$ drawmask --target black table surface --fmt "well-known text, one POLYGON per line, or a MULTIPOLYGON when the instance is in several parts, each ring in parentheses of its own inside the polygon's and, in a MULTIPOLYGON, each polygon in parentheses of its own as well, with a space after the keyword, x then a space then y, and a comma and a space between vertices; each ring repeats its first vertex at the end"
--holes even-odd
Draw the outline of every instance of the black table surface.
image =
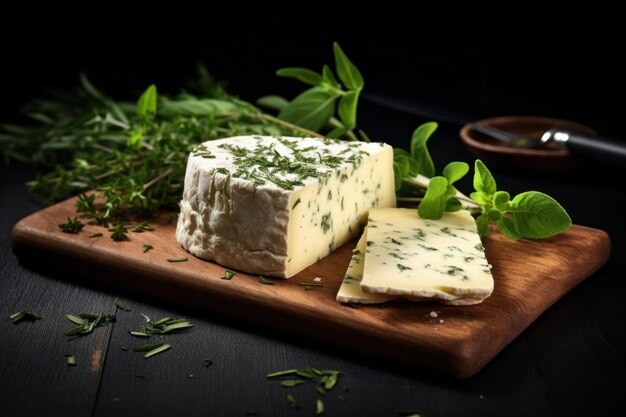
MULTIPOLYGON (((619 186, 620 172, 589 164, 573 172, 556 175, 527 174, 494 170, 499 186, 514 193, 536 188, 556 197, 568 210, 576 223, 604 229, 611 235, 614 250, 607 264, 550 308, 471 380, 455 381, 388 364, 384 360, 364 357, 265 328, 259 328, 222 316, 190 311, 119 289, 96 286, 45 265, 23 265, 11 251, 10 232, 15 222, 44 206, 29 197, 24 184, 35 173, 31 167, 15 165, 0 169, 0 310, 0 400, 0 416, 47 415, 71 416, 178 415, 201 416, 241 416, 315 415, 315 401, 319 396, 309 383, 289 390, 264 377, 269 372, 309 366, 343 372, 337 388, 323 396, 327 416, 396 416, 399 409, 419 408, 428 416, 554 416, 623 415, 626 404, 624 357, 626 350, 625 324, 624 235, 623 206, 626 202, 626 189, 619 186), (166 337, 174 345, 170 351, 147 360, 130 350, 138 342, 126 333, 141 324, 140 312, 154 318, 166 316, 185 317, 194 323, 192 330, 166 337), (71 341, 63 334, 70 326, 65 313, 111 312, 115 295, 120 297, 133 311, 119 314, 116 322, 86 336, 71 341), (7 317, 13 312, 29 308, 43 314, 44 320, 13 325, 7 317), (292 411, 285 396, 291 392, 302 408, 292 411), (77 366, 68 367, 64 355, 76 355, 77 366), (205 357, 214 361, 209 368, 202 367, 205 357)), ((406 145, 417 120, 363 104, 363 112, 383 122, 369 127, 370 135, 406 145)), ((440 166, 448 160, 472 160, 460 142, 456 128, 443 126, 432 141, 433 157, 440 166)), ((458 187, 468 189, 467 180, 458 187)))

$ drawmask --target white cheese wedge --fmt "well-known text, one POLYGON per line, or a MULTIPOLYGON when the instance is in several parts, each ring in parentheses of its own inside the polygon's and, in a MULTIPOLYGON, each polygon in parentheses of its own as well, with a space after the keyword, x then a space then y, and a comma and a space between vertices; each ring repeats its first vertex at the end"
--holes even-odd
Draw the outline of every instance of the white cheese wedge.
POLYGON ((492 293, 494 283, 476 227, 475 221, 468 211, 464 210, 452 213, 445 213, 440 220, 429 220, 420 218, 414 209, 372 209, 369 215, 364 269, 361 284, 363 290, 370 293, 401 296, 415 300, 433 300, 444 304, 467 305, 480 303, 492 293))
POLYGON ((367 293, 363 291, 360 284, 363 276, 364 258, 366 246, 367 234, 367 229, 366 227, 356 247, 353 251, 352 257, 341 285, 336 298, 338 302, 349 303, 372 304, 383 303, 399 297, 383 294, 377 294, 367 293))
POLYGON ((189 157, 176 234, 177 241, 193 255, 245 272, 289 278, 322 258, 344 243, 353 238, 365 222, 370 207, 395 207, 392 147, 381 143, 346 142, 313 138, 282 138, 254 136, 242 136, 205 142, 194 150, 189 157))

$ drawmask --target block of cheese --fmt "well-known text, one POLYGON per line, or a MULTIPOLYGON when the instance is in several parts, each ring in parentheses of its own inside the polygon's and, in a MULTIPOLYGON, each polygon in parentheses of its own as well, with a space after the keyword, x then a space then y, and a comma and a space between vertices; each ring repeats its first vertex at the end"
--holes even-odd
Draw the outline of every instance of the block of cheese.
POLYGON ((473 217, 465 210, 444 214, 440 220, 430 220, 419 217, 414 209, 372 209, 369 214, 364 269, 361 284, 364 291, 376 294, 396 295, 416 300, 433 300, 444 304, 467 305, 480 303, 492 293, 494 284, 490 270, 473 217))
POLYGON ((367 236, 367 229, 366 227, 356 247, 353 251, 353 254, 345 275, 340 287, 336 298, 338 302, 349 303, 371 304, 382 303, 398 298, 392 295, 367 293, 363 291, 360 284, 362 279, 363 273, 364 259, 367 236))
POLYGON ((347 142, 327 139, 256 136, 241 136, 206 142, 194 149, 189 156, 176 234, 177 241, 191 254, 243 272, 289 278, 322 258, 341 245, 354 237, 365 222, 370 207, 395 207, 392 147, 382 143, 347 142))

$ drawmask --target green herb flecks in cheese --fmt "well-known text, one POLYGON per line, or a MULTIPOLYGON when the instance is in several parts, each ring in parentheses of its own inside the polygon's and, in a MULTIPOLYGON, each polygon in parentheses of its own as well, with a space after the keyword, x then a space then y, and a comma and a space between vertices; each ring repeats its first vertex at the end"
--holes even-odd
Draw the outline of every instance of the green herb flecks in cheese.
POLYGON ((365 293, 361 288, 360 283, 362 278, 364 262, 363 261, 365 253, 367 234, 367 227, 358 242, 357 247, 353 250, 353 254, 342 283, 340 287, 336 298, 338 302, 349 303, 371 304, 382 303, 395 299, 396 297, 383 294, 373 294, 365 293))
POLYGON ((393 165, 393 153, 390 146, 376 143, 350 142, 312 138, 283 138, 252 136, 242 136, 205 142, 192 151, 188 163, 177 231, 177 240, 188 251, 201 258, 215 261, 223 266, 254 274, 282 277, 290 277, 323 257, 352 238, 366 221, 368 210, 372 207, 395 207, 393 165))
POLYGON ((482 302, 493 290, 493 280, 476 227, 475 222, 469 212, 464 210, 452 213, 447 213, 439 220, 424 220, 411 209, 372 209, 369 214, 368 233, 363 274, 361 285, 364 291, 373 294, 380 294, 404 297, 417 300, 434 300, 445 304, 466 305, 482 302))

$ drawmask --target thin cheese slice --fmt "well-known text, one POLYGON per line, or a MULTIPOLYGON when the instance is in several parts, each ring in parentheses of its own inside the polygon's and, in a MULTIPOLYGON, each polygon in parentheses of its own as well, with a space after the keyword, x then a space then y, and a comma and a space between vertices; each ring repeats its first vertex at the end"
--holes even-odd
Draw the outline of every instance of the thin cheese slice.
POLYGON ((367 229, 366 227, 359 241, 356 248, 354 249, 352 258, 340 287, 336 298, 338 302, 348 303, 371 304, 383 303, 399 297, 383 294, 375 294, 367 293, 362 290, 360 285, 363 274, 364 259, 367 235, 367 229))
POLYGON ((415 300, 433 300, 444 304, 461 305, 468 305, 480 303, 492 293, 494 283, 475 224, 474 220, 468 211, 464 210, 452 213, 445 213, 440 220, 430 220, 419 217, 414 209, 371 209, 369 215, 363 277, 361 283, 362 289, 367 293, 401 296, 415 300))

